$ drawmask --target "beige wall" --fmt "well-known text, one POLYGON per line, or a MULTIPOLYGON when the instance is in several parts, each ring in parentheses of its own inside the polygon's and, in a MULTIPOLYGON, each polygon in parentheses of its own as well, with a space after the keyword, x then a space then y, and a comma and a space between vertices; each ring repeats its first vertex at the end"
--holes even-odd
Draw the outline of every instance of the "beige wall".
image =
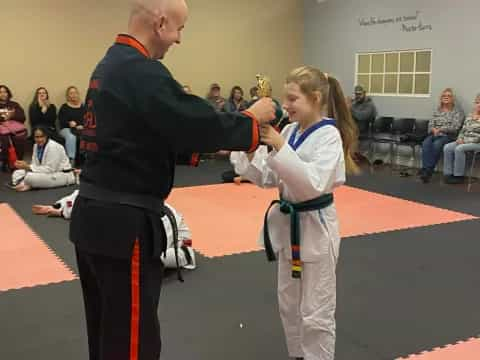
MULTIPOLYGON (((240 84, 248 94, 248 89, 255 84, 255 73, 260 72, 268 74, 272 79, 275 95, 281 95, 281 86, 288 71, 301 63, 303 55, 303 6, 301 0, 189 0, 190 17, 183 35, 183 45, 170 50, 165 62, 178 80, 183 83, 189 83, 196 94, 204 96, 211 82, 219 82, 223 87, 222 92, 225 97, 233 85, 240 84)), ((116 33, 126 31, 129 5, 127 0, 17 0, 5 2, 0 13, 0 21, 3 31, 0 54, 0 83, 5 83, 11 88, 17 101, 27 108, 37 86, 46 86, 50 91, 52 100, 59 106, 64 100, 64 89, 71 84, 79 85, 83 94, 92 69, 113 41, 116 33)))

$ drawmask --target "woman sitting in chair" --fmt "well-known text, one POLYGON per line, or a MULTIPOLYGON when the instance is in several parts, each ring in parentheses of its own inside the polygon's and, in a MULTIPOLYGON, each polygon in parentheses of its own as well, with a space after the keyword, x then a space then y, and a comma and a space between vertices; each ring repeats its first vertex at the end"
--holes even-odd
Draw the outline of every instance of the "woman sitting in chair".
POLYGON ((34 143, 31 165, 24 161, 17 161, 15 165, 17 169, 12 175, 12 180, 9 185, 17 191, 27 191, 34 188, 51 188, 71 185, 76 183, 76 178, 68 157, 63 146, 53 140, 49 139, 48 131, 42 127, 38 127, 33 130, 34 143))
POLYGON ((473 151, 480 151, 480 93, 475 97, 473 112, 467 117, 456 141, 448 143, 444 148, 444 182, 448 184, 459 184, 464 182, 465 178, 465 174, 466 152, 473 151))
POLYGON ((465 116, 463 110, 455 104, 454 95, 452 89, 448 88, 442 92, 438 109, 434 112, 433 117, 429 122, 429 134, 422 144, 422 167, 419 173, 420 177, 424 183, 429 182, 442 153, 443 147, 448 143, 455 139, 463 123, 465 116))

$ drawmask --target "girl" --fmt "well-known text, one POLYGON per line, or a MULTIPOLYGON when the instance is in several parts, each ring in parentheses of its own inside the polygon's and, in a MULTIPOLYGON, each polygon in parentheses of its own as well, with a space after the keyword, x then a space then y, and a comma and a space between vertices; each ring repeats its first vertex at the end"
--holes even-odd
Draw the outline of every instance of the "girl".
POLYGON ((261 187, 278 187, 281 199, 271 204, 281 203, 267 213, 262 239, 270 261, 278 257, 278 296, 280 313, 287 341, 289 355, 295 359, 318 360, 333 360, 335 345, 336 265, 338 260, 340 239, 337 216, 332 194, 334 189, 344 183, 346 170, 354 173, 357 169, 352 157, 356 148, 357 131, 338 81, 332 77, 312 67, 299 67, 288 76, 285 87, 286 93, 284 107, 289 114, 292 124, 287 125, 280 135, 271 125, 264 125, 261 129, 262 142, 273 147, 271 154, 243 155, 243 160, 236 163, 236 172, 261 187))
POLYGON ((56 123, 57 113, 56 106, 50 102, 48 90, 44 87, 40 87, 35 91, 35 95, 29 108, 29 115, 31 126, 32 128, 40 126, 48 130, 51 135, 56 133, 56 123))
POLYGON ((14 164, 18 170, 13 171, 10 187, 18 191, 27 191, 33 188, 51 188, 72 185, 76 183, 76 178, 63 146, 50 139, 47 130, 41 127, 38 127, 33 129, 34 146, 33 147, 32 160, 30 164, 24 161, 18 161, 14 164))

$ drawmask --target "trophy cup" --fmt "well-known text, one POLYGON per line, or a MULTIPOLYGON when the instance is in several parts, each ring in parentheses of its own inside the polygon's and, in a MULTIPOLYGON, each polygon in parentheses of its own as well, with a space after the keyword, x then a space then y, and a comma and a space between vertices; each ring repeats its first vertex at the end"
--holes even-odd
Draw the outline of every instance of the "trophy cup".
MULTIPOLYGON (((259 98, 267 97, 272 98, 272 88, 271 83, 269 78, 261 74, 256 74, 257 82, 257 87, 258 91, 257 92, 259 98)), ((277 127, 282 120, 284 116, 283 111, 280 105, 276 100, 272 99, 275 104, 275 119, 270 122, 271 126, 277 127)))

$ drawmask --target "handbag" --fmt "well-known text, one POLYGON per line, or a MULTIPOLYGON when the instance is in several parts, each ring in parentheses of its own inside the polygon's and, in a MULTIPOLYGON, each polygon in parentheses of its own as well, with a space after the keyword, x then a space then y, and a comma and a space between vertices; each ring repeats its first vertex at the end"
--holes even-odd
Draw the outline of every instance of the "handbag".
POLYGON ((9 168, 13 170, 14 168, 15 170, 15 164, 17 160, 17 156, 16 151, 11 138, 9 136, 9 146, 7 152, 7 159, 9 168))
POLYGON ((23 133, 26 133, 26 128, 24 124, 14 120, 7 120, 3 122, 0 122, 0 135, 15 135, 23 133))

